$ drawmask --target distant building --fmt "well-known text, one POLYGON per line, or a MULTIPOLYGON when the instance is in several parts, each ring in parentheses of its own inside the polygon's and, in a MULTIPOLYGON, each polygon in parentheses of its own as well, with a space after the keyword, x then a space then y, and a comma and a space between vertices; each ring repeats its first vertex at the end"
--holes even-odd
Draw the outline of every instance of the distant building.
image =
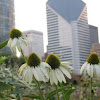
POLYGON ((96 52, 100 58, 100 43, 93 43, 92 46, 91 52, 96 52))
POLYGON ((43 39, 43 33, 38 31, 33 30, 30 30, 22 32, 27 36, 27 37, 31 44, 31 48, 29 45, 26 49, 25 47, 24 53, 27 57, 30 53, 34 52, 41 58, 42 58, 44 54, 44 50, 43 39))
POLYGON ((56 55, 62 54, 61 61, 65 61, 74 62, 73 66, 75 70, 78 70, 78 74, 80 69, 80 68, 82 64, 86 61, 86 59, 90 53, 90 35, 88 22, 87 15, 87 8, 85 3, 81 0, 48 0, 47 5, 46 3, 47 21, 48 39, 48 48, 47 52, 50 54, 51 53, 56 53, 56 55))
MULTIPOLYGON (((10 30, 15 27, 15 21, 14 8, 14 0, 0 0, 0 42, 2 42, 8 39, 9 33, 10 30)), ((7 47, 6 47, 1 50, 0 51, 8 51, 7 47)))
POLYGON ((91 46, 92 48, 92 44, 95 43, 99 43, 98 32, 98 27, 91 25, 89 25, 90 35, 90 40, 91 46))

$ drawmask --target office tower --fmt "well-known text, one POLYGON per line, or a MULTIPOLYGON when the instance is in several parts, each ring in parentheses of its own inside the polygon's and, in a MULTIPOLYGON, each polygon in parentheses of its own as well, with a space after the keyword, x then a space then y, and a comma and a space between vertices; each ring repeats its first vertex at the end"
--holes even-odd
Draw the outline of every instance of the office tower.
MULTIPOLYGON (((14 9, 14 0, 0 0, 0 43, 8 39, 9 33, 9 32, 13 27, 14 29, 15 24, 15 20, 14 9)), ((4 49, 0 50, 1 51, 7 51, 7 48, 2 48, 4 49)))
POLYGON ((28 45, 26 49, 25 47, 24 53, 27 57, 30 53, 34 52, 41 58, 42 58, 44 54, 44 50, 43 39, 43 33, 38 31, 32 30, 27 30, 29 31, 24 31, 23 34, 24 34, 28 37, 27 38, 30 42, 30 46, 28 45))
POLYGON ((87 16, 87 8, 85 3, 81 0, 48 0, 47 5, 46 3, 47 21, 48 39, 48 48, 47 50, 49 54, 54 52, 57 55, 62 54, 61 61, 66 61, 75 63, 73 65, 73 66, 75 70, 79 70, 81 66, 86 60, 86 59, 90 52, 90 39, 89 28, 87 16))
POLYGON ((98 27, 91 25, 89 25, 90 35, 90 40, 91 46, 92 48, 92 44, 96 43, 100 43, 99 42, 98 38, 99 40, 98 36, 98 27))

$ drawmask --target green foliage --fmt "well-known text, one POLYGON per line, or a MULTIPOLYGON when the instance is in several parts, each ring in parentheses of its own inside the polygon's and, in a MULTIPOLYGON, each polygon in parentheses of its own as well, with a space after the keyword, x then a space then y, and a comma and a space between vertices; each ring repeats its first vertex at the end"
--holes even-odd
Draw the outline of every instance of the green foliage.
POLYGON ((55 96, 57 92, 60 92, 62 90, 60 89, 52 91, 47 94, 46 99, 49 99, 55 96))
POLYGON ((2 98, 6 98, 3 100, 8 99, 6 100, 11 100, 11 98, 16 98, 18 100, 16 96, 18 95, 22 95, 28 92, 29 94, 31 90, 32 92, 32 89, 29 84, 28 84, 16 75, 14 75, 12 71, 10 71, 12 70, 7 68, 1 67, 0 68, 0 93, 2 94, 0 94, 2 98), (7 91, 9 92, 6 92, 7 91))
POLYGON ((7 57, 1 56, 0 59, 0 64, 4 63, 6 58, 7 57))
POLYGON ((85 87, 89 85, 89 83, 87 82, 83 82, 82 85, 83 86, 85 87))
POLYGON ((66 99, 67 100, 69 100, 71 95, 75 90, 76 89, 70 89, 68 90, 67 90, 65 95, 66 99))
POLYGON ((34 67, 39 65, 40 63, 40 59, 35 53, 31 53, 28 57, 27 59, 27 63, 30 67, 33 66, 34 66, 34 67))
POLYGON ((51 55, 47 55, 49 56, 47 57, 45 62, 49 64, 52 68, 53 69, 59 68, 60 64, 61 63, 59 58, 55 55, 53 54, 49 54, 51 55))
MULTIPOLYGON (((75 90, 76 89, 72 89, 66 90, 64 87, 63 91, 65 96, 66 97, 62 99, 65 100, 70 100, 71 93, 72 94, 75 90)), ((59 90, 55 90, 48 93, 46 97, 46 100, 51 99, 49 100, 53 100, 50 98, 54 98, 54 96, 55 96, 57 92, 61 92, 63 90, 61 89, 57 89, 59 90)))
POLYGON ((25 97, 33 99, 40 99, 40 96, 38 96, 34 94, 30 94, 28 95, 24 95, 21 97, 25 97))
POLYGON ((16 38, 18 38, 22 36, 22 32, 20 30, 16 29, 12 29, 9 34, 9 37, 13 39, 16 38))
POLYGON ((0 44, 0 49, 1 49, 7 45, 8 41, 7 39, 6 41, 5 41, 1 43, 0 44))
POLYGON ((17 58, 16 56, 12 55, 8 54, 10 55, 7 55, 5 60, 5 64, 7 68, 9 67, 14 68, 16 66, 20 67, 21 65, 25 63, 25 61, 23 57, 17 58))
POLYGON ((91 64, 98 64, 99 62, 99 58, 97 54, 98 53, 92 52, 87 59, 87 62, 91 64))
POLYGON ((3 100, 4 100, 5 97, 3 93, 0 93, 0 98, 3 100))
MULTIPOLYGON (((17 75, 19 74, 17 72, 19 67, 26 62, 24 60, 23 58, 18 58, 9 53, 0 53, 0 63, 2 66, 0 65, 0 100, 9 100, 13 99, 20 100, 26 98, 40 100, 41 98, 38 88, 37 89, 36 85, 39 85, 34 83, 34 79, 31 84, 28 83, 24 81, 22 77, 17 75), (5 64, 1 64, 3 63, 5 63, 5 64), (16 66, 17 64, 17 68, 16 66)), ((45 99, 46 100, 57 100, 57 93, 58 93, 61 99, 64 100, 70 100, 70 97, 71 95, 76 89, 72 89, 72 85, 77 85, 77 87, 74 88, 76 88, 78 87, 77 83, 74 79, 74 81, 73 83, 68 80, 67 79, 67 83, 59 83, 58 88, 58 90, 54 90, 54 86, 51 86, 48 81, 47 83, 39 82, 40 83, 40 87, 42 94, 42 92, 45 99)), ((58 68, 59 67, 61 63, 59 58, 56 55, 52 54, 47 57, 46 62, 54 69, 58 68)), ((28 56, 27 60, 27 64, 30 66, 38 66, 40 63, 41 62, 39 57, 34 53, 32 53, 28 56)), ((92 53, 88 58, 89 63, 93 64, 97 64, 98 62, 98 57, 96 53, 92 53), (95 62, 94 60, 95 58, 95 62)), ((88 88, 88 86, 89 84, 85 82, 84 83, 82 79, 83 84, 81 84, 82 88, 88 88)), ((93 83, 93 87, 100 87, 100 83, 93 83)), ((85 94, 85 93, 86 92, 82 93, 85 94)))
MULTIPOLYGON (((71 95, 76 89, 72 89, 72 87, 68 88, 70 87, 63 86, 65 85, 63 83, 59 83, 62 91, 62 96, 63 100, 69 100, 71 95)), ((70 84, 71 84, 71 83, 70 82, 70 84)))
POLYGON ((91 85, 94 87, 100 87, 100 83, 96 83, 98 82, 94 83, 91 85))
POLYGON ((0 91, 8 90, 12 88, 11 85, 7 84, 3 82, 0 82, 0 91))
POLYGON ((3 56, 7 57, 11 55, 11 53, 7 52, 0 52, 0 57, 3 56))

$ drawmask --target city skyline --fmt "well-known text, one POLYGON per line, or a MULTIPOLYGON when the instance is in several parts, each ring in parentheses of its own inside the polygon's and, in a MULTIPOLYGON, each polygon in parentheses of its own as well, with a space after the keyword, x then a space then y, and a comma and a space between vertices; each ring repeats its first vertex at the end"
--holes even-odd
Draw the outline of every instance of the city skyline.
MULTIPOLYGON (((44 40, 45 51, 46 53, 47 37, 47 27, 46 22, 47 24, 46 19, 46 10, 45 12, 46 4, 47 0, 36 0, 38 1, 34 0, 15 0, 15 14, 16 14, 15 18, 16 24, 16 28, 17 28, 23 31, 33 29, 33 30, 42 31, 44 35, 44 39, 45 41, 44 40), (23 7, 22 5, 23 3, 23 7), (31 6, 28 6, 29 5, 31 6)), ((90 3, 90 0, 85 0, 87 3, 88 16, 89 24, 99 27, 97 26, 100 26, 100 22, 96 20, 99 20, 100 16, 99 18, 100 15, 96 12, 100 12, 98 11, 99 9, 99 1, 97 0, 92 0, 90 3), (97 6, 95 6, 93 8, 93 4, 97 6)), ((100 38, 99 39, 100 41, 100 38)))

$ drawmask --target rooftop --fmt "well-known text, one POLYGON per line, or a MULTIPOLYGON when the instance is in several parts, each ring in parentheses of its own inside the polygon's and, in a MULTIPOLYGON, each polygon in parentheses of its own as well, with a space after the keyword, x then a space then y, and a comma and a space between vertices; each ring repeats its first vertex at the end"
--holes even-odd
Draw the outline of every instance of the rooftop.
POLYGON ((85 5, 85 3, 81 0, 48 0, 47 4, 52 8, 66 20, 70 22, 70 21, 75 20, 77 20, 81 13, 85 5))

